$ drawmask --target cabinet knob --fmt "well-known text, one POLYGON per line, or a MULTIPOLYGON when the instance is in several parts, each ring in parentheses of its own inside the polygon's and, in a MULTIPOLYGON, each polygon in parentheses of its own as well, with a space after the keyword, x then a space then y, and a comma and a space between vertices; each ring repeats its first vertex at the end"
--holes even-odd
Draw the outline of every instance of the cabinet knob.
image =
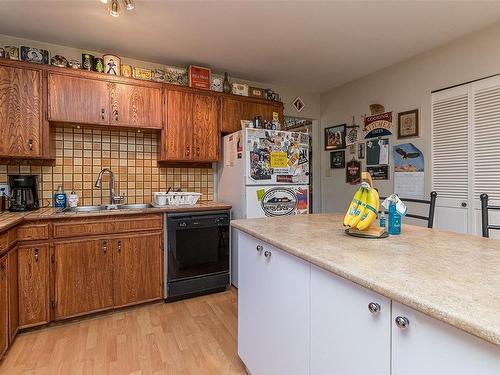
POLYGON ((256 248, 257 251, 260 252, 263 250, 263 246, 261 245, 257 245, 256 248))
POLYGON ((378 314, 380 312, 381 308, 381 307, 378 303, 374 302, 370 302, 368 305, 368 307, 369 311, 373 314, 378 314))
POLYGON ((102 249, 105 255, 107 252, 107 241, 102 241, 102 249))
POLYGON ((266 258, 270 258, 272 254, 270 251, 266 251, 265 250, 264 255, 266 258))
POLYGON ((400 316, 398 316, 397 318, 396 316, 395 322, 398 327, 403 330, 407 329, 409 326, 410 322, 408 318, 400 316))
POLYGON ((103 107, 101 110, 101 119, 104 120, 105 118, 105 110, 103 107))
POLYGON ((467 208, 467 203, 466 202, 462 202, 461 205, 461 206, 465 208, 466 206, 467 208))
POLYGON ((200 146, 196 147, 196 152, 198 157, 200 154, 200 147, 198 147, 200 146))
POLYGON ((121 251, 122 243, 120 239, 118 242, 118 252, 121 253, 121 251))
POLYGON ((186 149, 186 155, 189 156, 190 154, 190 146, 187 146, 186 149))
POLYGON ((35 262, 38 262, 39 260, 39 249, 37 248, 34 249, 35 262))
POLYGON ((28 141, 29 150, 32 151, 33 149, 33 141, 34 140, 30 139, 28 141))

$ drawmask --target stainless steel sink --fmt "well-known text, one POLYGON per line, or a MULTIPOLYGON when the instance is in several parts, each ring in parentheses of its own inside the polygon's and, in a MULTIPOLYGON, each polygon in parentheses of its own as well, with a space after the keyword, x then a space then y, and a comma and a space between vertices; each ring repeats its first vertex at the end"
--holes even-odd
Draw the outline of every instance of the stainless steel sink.
POLYGON ((121 205, 117 205, 117 209, 143 209, 152 208, 154 207, 150 204, 119 204, 121 205))
POLYGON ((134 210, 152 208, 153 206, 149 204, 124 204, 120 205, 100 205, 88 206, 68 207, 60 212, 85 212, 83 213, 92 212, 117 210, 129 209, 134 210))

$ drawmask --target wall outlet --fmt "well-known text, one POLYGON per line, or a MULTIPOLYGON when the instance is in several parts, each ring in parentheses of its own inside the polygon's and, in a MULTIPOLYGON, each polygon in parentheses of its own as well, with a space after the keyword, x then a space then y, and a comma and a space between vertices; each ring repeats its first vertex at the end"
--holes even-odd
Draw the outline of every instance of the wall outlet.
POLYGON ((5 195, 9 196, 10 194, 10 189, 9 184, 0 184, 0 192, 2 191, 6 194, 5 195), (5 190, 2 190, 3 188, 5 190))

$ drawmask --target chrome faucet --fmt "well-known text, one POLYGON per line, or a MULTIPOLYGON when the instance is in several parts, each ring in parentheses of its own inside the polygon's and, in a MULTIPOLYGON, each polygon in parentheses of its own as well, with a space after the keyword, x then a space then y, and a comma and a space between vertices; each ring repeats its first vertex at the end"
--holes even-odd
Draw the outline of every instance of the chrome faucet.
POLYGON ((114 173, 109 168, 105 168, 101 170, 95 183, 95 187, 100 188, 101 188, 102 184, 102 177, 105 172, 108 172, 110 175, 110 182, 109 186, 110 190, 110 201, 111 205, 116 205, 117 201, 121 202, 123 201, 125 197, 124 196, 116 195, 115 192, 115 180, 114 173))

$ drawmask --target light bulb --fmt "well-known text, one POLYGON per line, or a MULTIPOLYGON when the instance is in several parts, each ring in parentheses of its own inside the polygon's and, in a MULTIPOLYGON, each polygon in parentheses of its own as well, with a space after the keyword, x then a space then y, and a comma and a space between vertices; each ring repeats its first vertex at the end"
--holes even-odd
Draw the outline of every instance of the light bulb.
POLYGON ((135 9, 135 6, 133 0, 124 0, 125 5, 127 10, 131 10, 135 9))
POLYGON ((114 17, 118 17, 119 16, 120 6, 118 0, 111 0, 109 11, 110 15, 114 17))
POLYGON ((99 0, 102 2, 100 3, 107 4, 108 2, 108 0, 99 0))

